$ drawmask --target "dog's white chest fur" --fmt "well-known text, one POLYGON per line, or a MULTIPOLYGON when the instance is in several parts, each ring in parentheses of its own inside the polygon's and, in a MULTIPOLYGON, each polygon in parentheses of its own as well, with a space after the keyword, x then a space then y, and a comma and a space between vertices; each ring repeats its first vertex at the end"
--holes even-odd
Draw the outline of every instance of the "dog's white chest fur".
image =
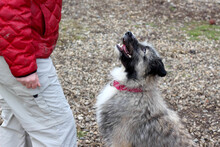
POLYGON ((111 86, 110 83, 105 86, 105 87, 98 96, 97 98, 96 107, 97 108, 96 113, 97 121, 99 122, 101 118, 100 116, 102 105, 105 103, 117 93, 118 91, 115 87, 111 86))
MULTIPOLYGON (((102 105, 108 101, 110 99, 116 94, 117 94, 118 90, 109 83, 108 83, 100 93, 97 98, 96 105, 97 111, 96 115, 98 123, 100 120, 100 113, 102 105)), ((111 75, 113 78, 115 80, 123 82, 123 81, 127 80, 126 75, 125 71, 124 73, 124 68, 122 67, 118 67, 114 68, 111 72, 111 75)))
POLYGON ((110 85, 110 83, 105 86, 105 87, 98 96, 97 99, 96 106, 99 107, 107 101, 117 93, 117 89, 114 87, 110 85))

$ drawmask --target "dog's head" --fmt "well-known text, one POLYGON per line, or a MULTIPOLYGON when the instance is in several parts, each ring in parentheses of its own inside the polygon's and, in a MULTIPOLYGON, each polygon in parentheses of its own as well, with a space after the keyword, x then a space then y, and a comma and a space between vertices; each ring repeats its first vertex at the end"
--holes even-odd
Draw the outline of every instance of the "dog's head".
POLYGON ((119 53, 119 58, 125 68, 125 72, 127 73, 127 78, 130 79, 138 79, 145 78, 148 76, 158 76, 163 77, 166 75, 166 71, 163 63, 157 52, 153 47, 148 44, 144 43, 139 43, 137 39, 135 37, 131 32, 127 32, 122 39, 122 45, 116 45, 116 47, 119 53))

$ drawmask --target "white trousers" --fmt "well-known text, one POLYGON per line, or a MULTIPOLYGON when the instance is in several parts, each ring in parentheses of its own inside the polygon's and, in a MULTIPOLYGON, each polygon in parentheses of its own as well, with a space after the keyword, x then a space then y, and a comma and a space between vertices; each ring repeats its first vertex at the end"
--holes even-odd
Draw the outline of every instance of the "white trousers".
POLYGON ((28 89, 18 82, 16 80, 11 73, 7 64, 2 56, 0 56, 0 106, 2 110, 2 115, 3 122, 0 128, 0 147, 76 147, 76 127, 74 118, 71 110, 67 101, 64 96, 62 88, 57 78, 56 71, 50 58, 46 59, 37 59, 38 68, 37 72, 41 86, 35 89, 28 89))

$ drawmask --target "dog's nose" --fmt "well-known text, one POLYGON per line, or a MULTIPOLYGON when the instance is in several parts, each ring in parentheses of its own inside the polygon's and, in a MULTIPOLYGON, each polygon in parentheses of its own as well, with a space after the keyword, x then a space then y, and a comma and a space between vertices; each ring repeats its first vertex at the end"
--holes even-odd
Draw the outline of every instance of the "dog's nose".
POLYGON ((124 34, 130 37, 132 37, 133 34, 129 31, 124 34))

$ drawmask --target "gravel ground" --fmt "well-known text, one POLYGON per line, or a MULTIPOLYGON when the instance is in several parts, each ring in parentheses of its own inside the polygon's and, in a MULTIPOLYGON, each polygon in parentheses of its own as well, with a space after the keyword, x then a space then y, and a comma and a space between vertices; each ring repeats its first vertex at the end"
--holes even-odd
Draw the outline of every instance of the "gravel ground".
POLYGON ((70 104, 76 119, 78 134, 78 145, 88 147, 102 146, 101 140, 95 119, 95 111, 94 107, 95 99, 99 91, 109 81, 109 71, 120 64, 114 55, 113 50, 116 44, 121 43, 120 39, 127 30, 132 31, 140 41, 149 41, 159 52, 164 61, 168 75, 160 80, 160 88, 163 96, 170 107, 178 112, 187 128, 194 138, 194 140, 200 147, 215 147, 220 146, 220 52, 220 38, 216 39, 209 39, 205 36, 201 36, 195 40, 191 39, 185 28, 191 28, 194 24, 207 23, 210 17, 216 19, 216 25, 220 26, 220 4, 217 0, 210 3, 202 2, 194 2, 183 0, 168 1, 162 0, 63 0, 63 15, 60 27, 60 36, 57 47, 52 56, 55 65, 66 96, 70 104))

